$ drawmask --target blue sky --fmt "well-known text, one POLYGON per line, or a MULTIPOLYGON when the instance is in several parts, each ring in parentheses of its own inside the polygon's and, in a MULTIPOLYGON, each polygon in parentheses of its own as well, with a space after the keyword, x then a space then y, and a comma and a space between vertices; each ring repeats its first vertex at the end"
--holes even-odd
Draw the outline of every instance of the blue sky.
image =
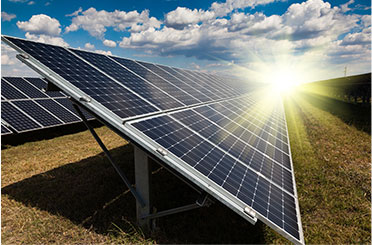
MULTIPOLYGON (((254 79, 263 79, 263 75, 279 69, 296 70, 299 76, 305 77, 307 81, 342 76, 346 65, 349 75, 370 72, 371 66, 371 15, 370 1, 339 0, 335 1, 312 0, 304 1, 248 0, 209 1, 171 0, 148 1, 134 0, 117 1, 113 0, 97 1, 88 0, 80 1, 32 0, 2 0, 2 34, 60 45, 64 45, 131 58, 181 67, 224 73, 234 73, 254 79)), ((37 75, 30 70, 25 68, 15 58, 15 52, 2 44, 2 75, 37 75)))

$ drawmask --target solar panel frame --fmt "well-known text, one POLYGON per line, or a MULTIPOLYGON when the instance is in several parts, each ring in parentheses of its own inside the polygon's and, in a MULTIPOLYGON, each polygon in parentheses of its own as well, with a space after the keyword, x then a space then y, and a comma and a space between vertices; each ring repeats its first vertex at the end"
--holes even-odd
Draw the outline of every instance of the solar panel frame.
MULTIPOLYGON (((57 84, 64 91, 72 96, 81 106, 85 107, 89 110, 94 111, 99 118, 106 122, 121 133, 121 135, 131 139, 143 148, 149 153, 160 159, 175 169, 185 177, 198 186, 210 194, 253 224, 257 221, 257 218, 243 212, 247 205, 236 199, 228 198, 230 194, 228 192, 221 190, 216 190, 213 183, 204 178, 200 173, 191 170, 177 158, 171 154, 164 155, 159 152, 159 145, 153 142, 147 138, 132 126, 131 124, 141 120, 145 116, 141 114, 141 118, 135 117, 130 118, 130 121, 122 119, 94 100, 87 99, 85 93, 75 87, 70 85, 67 81, 32 57, 19 57, 22 61, 50 80, 57 84)), ((281 231, 276 225, 271 222, 269 222, 258 213, 256 214, 262 221, 270 226, 279 233, 294 243, 304 243, 302 229, 301 223, 297 224, 301 227, 299 231, 300 240, 296 240, 281 231)), ((23 51, 13 44, 2 35, 2 39, 3 39, 19 52, 23 53, 23 51)), ((296 186, 294 185, 295 192, 296 212, 299 212, 296 186)), ((157 113, 150 115, 146 115, 146 119, 154 118, 164 113, 157 113)), ((293 169, 292 157, 290 158, 292 169, 293 169)), ((171 114, 171 112, 166 112, 163 114, 171 114)), ((182 109, 187 111, 188 108, 182 109)), ((288 138, 288 130, 287 132, 287 140, 288 138)))

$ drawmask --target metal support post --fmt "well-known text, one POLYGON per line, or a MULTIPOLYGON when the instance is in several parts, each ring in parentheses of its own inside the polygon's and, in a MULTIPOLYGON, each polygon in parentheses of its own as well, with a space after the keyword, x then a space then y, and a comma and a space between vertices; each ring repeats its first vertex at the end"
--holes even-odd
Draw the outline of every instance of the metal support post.
POLYGON ((112 165, 123 181, 130 190, 139 205, 144 206, 145 206, 145 204, 141 197, 138 193, 135 188, 134 189, 124 173, 120 168, 114 161, 110 153, 106 147, 92 127, 91 127, 89 123, 81 111, 79 107, 79 106, 74 103, 73 102, 73 106, 81 118, 82 120, 93 136, 104 152, 106 156, 112 165))
POLYGON ((137 201, 136 209, 137 213, 137 220, 139 225, 145 232, 149 232, 151 229, 151 219, 142 219, 141 217, 145 216, 150 215, 151 211, 151 160, 146 153, 139 148, 135 146, 134 149, 135 173, 135 178, 136 188, 143 200, 145 205, 141 206, 137 201))

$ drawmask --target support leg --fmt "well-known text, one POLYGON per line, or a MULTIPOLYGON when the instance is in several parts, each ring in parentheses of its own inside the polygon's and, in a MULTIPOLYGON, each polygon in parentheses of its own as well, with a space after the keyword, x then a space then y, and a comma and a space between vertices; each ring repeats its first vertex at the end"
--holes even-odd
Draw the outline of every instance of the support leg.
POLYGON ((134 147, 135 171, 135 177, 136 189, 139 194, 144 202, 145 206, 141 206, 139 202, 136 203, 137 213, 137 220, 139 225, 145 232, 149 232, 151 228, 151 220, 141 218, 150 215, 151 211, 151 159, 147 155, 147 154, 137 147, 134 147))

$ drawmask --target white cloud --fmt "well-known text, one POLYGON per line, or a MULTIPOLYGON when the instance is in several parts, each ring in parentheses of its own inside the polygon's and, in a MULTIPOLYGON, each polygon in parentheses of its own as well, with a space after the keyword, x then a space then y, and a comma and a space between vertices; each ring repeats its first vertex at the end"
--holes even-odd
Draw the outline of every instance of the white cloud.
POLYGON ((89 32, 89 34, 95 37, 99 38, 103 38, 108 26, 109 27, 113 27, 115 31, 127 31, 136 32, 145 31, 149 28, 159 28, 161 23, 160 21, 153 17, 149 17, 149 10, 144 10, 140 13, 136 11, 132 11, 128 12, 116 10, 112 12, 109 12, 104 10, 98 11, 94 8, 89 8, 89 9, 80 13, 79 10, 75 13, 78 15, 74 17, 70 26, 65 29, 66 33, 70 32, 75 31, 81 28, 89 32))
POLYGON ((55 37, 42 34, 38 35, 32 34, 28 32, 25 35, 27 39, 32 40, 38 42, 46 43, 54 45, 63 46, 70 46, 60 37, 55 37))
POLYGON ((371 15, 365 15, 361 17, 361 20, 364 27, 372 26, 371 25, 371 15))
POLYGON ((111 40, 107 40, 107 39, 103 41, 103 43, 105 46, 112 47, 112 48, 116 47, 116 42, 115 42, 111 40))
POLYGON ((14 49, 3 43, 1 45, 1 75, 4 76, 36 76, 37 74, 32 70, 17 59, 16 56, 17 53, 14 49))
POLYGON ((112 55, 112 52, 110 51, 98 50, 94 50, 94 52, 95 52, 106 55, 112 55))
POLYGON ((214 18, 214 13, 209 11, 205 11, 200 9, 198 11, 197 9, 191 10, 187 8, 183 7, 177 7, 177 9, 166 14, 165 17, 165 23, 168 27, 172 27, 176 29, 183 29, 186 25, 196 24, 200 22, 206 21, 211 19, 214 18))
POLYGON ((351 0, 347 2, 346 3, 341 5, 340 7, 341 7, 342 12, 347 12, 351 10, 351 8, 349 8, 349 5, 353 4, 355 1, 356 0, 351 0))
POLYGON ((249 7, 253 8, 256 6, 261 5, 265 5, 277 1, 275 0, 226 0, 226 2, 222 3, 214 2, 211 6, 211 10, 215 12, 217 16, 221 16, 219 17, 225 16, 229 13, 236 9, 243 9, 249 7))
POLYGON ((78 14, 81 13, 83 9, 81 8, 83 7, 79 7, 79 9, 70 14, 67 14, 64 16, 68 17, 80 15, 78 14))
POLYGON ((36 34, 52 36, 57 36, 60 34, 61 30, 59 21, 44 14, 40 14, 38 15, 33 15, 30 19, 29 21, 18 21, 17 24, 18 28, 31 34, 36 34))
POLYGON ((3 11, 1 13, 1 17, 2 21, 10 21, 15 18, 16 18, 16 15, 14 14, 10 14, 3 11))
POLYGON ((371 27, 365 29, 361 32, 355 33, 348 33, 344 38, 340 44, 341 45, 364 45, 371 44, 371 27))
POLYGON ((34 5, 36 3, 34 1, 30 1, 26 4, 29 5, 34 5))
POLYGON ((167 56, 182 55, 188 57, 195 57, 201 59, 235 61, 236 64, 247 63, 263 58, 273 60, 278 57, 294 56, 312 60, 314 66, 321 64, 325 66, 331 62, 336 63, 337 58, 344 62, 353 62, 358 59, 364 64, 360 67, 367 67, 366 64, 370 64, 370 34, 368 33, 370 24, 370 16, 343 13, 340 7, 332 7, 329 3, 322 0, 310 0, 297 4, 291 4, 284 14, 267 16, 260 11, 253 14, 236 11, 232 9, 249 7, 253 8, 259 4, 265 4, 273 1, 227 1, 227 3, 214 3, 208 11, 183 8, 178 8, 165 15, 165 25, 160 28, 148 28, 147 30, 134 33, 122 39, 118 46, 128 49, 137 49, 149 54, 167 56), (221 6, 226 9, 220 13, 216 13, 216 6, 221 6), (342 34, 346 35, 344 40, 337 40, 342 34), (227 17, 220 16, 227 13, 227 17))
POLYGON ((86 43, 84 47, 87 49, 94 49, 95 48, 94 44, 88 43, 86 43))

